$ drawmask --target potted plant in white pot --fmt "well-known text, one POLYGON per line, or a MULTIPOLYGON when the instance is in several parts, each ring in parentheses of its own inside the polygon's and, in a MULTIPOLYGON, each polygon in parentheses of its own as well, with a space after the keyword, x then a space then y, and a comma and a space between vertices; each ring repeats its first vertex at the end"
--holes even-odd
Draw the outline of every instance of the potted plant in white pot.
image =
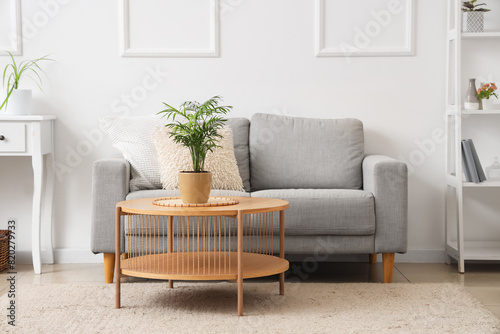
POLYGON ((484 28, 484 13, 492 10, 482 7, 487 5, 484 3, 477 4, 477 0, 472 0, 470 1, 463 1, 462 4, 463 19, 462 30, 463 32, 467 32, 478 33, 483 32, 484 28))
POLYGON ((13 62, 6 65, 3 71, 3 85, 6 90, 5 98, 0 106, 0 110, 5 109, 6 114, 23 115, 30 114, 31 108, 32 91, 29 89, 19 89, 20 80, 25 77, 32 79, 41 90, 42 81, 40 73, 44 73, 38 63, 42 61, 51 61, 47 56, 33 60, 25 60, 18 64, 15 60, 12 54, 8 52, 12 61, 13 62))
POLYGON ((483 83, 481 88, 478 89, 477 92, 476 96, 480 103, 480 105, 479 109, 482 110, 490 110, 495 109, 495 107, 493 101, 493 97, 497 98, 498 100, 498 96, 496 93, 497 87, 495 83, 483 83))
POLYGON ((211 172, 204 170, 205 159, 208 151, 213 152, 214 148, 219 147, 218 140, 223 137, 218 133, 227 120, 222 116, 229 112, 232 108, 231 106, 220 106, 221 96, 215 96, 201 104, 195 101, 187 101, 181 104, 179 110, 166 103, 163 104, 168 108, 157 113, 173 121, 165 126, 171 129, 169 136, 177 143, 189 149, 191 155, 193 167, 193 171, 179 171, 179 185, 181 194, 181 198, 184 203, 207 203, 209 198, 211 186, 211 172))

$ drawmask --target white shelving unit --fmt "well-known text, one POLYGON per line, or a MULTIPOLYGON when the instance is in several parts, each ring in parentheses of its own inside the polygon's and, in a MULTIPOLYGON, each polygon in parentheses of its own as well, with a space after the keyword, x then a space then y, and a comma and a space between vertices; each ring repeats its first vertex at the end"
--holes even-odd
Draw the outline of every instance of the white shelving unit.
POLYGON ((446 180, 447 184, 446 197, 446 262, 450 263, 452 258, 458 262, 458 272, 465 273, 465 260, 500 260, 500 240, 496 242, 487 241, 481 242, 466 242, 464 232, 464 211, 464 189, 471 188, 500 188, 500 182, 488 182, 477 183, 466 182, 462 170, 462 162, 461 145, 463 125, 469 120, 478 117, 487 117, 488 119, 500 121, 500 110, 471 111, 463 110, 463 95, 462 86, 467 78, 462 76, 462 52, 475 52, 463 46, 462 40, 483 40, 485 49, 491 42, 500 43, 500 32, 466 33, 461 32, 462 23, 461 0, 448 0, 447 68, 446 89, 447 102, 446 117, 446 180))

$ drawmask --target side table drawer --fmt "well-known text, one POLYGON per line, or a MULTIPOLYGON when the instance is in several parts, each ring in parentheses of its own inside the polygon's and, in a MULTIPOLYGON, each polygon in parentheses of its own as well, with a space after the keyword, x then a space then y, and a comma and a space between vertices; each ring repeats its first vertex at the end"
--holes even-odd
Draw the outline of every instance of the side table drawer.
POLYGON ((0 153, 9 152, 26 152, 26 123, 18 123, 6 122, 4 123, 0 123, 0 153))

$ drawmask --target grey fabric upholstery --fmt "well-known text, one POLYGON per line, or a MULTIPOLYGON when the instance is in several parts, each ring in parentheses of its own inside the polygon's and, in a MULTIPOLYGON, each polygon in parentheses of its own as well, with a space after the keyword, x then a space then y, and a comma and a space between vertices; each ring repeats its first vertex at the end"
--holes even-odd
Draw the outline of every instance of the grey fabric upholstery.
MULTIPOLYGON (((173 190, 157 189, 155 190, 146 190, 138 191, 130 193, 126 196, 126 200, 146 198, 171 197, 180 196, 179 190, 173 190)), ((128 235, 134 234, 135 235, 139 234, 144 235, 162 235, 167 232, 164 230, 165 224, 164 226, 162 221, 160 228, 152 226, 153 225, 144 224, 142 228, 136 228, 132 230, 128 230, 128 224, 125 225, 125 234, 128 235)), ((250 193, 228 190, 218 190, 212 189, 210 195, 213 196, 230 196, 249 197, 250 193)), ((177 217, 174 217, 175 226, 177 226, 177 217)), ((209 219, 215 219, 215 217, 209 217, 209 219)), ((177 235, 177 231, 174 231, 174 235, 177 235)), ((217 232, 218 234, 218 228, 215 227, 217 232)), ((191 224, 191 229, 193 226, 191 224)))
MULTIPOLYGON (((330 255, 339 254, 368 254, 374 252, 374 240, 373 236, 328 236, 287 236, 285 239, 285 255, 307 255, 306 258, 319 262, 328 260, 330 255)), ((148 237, 138 237, 134 246, 137 250, 146 251, 149 249, 143 245, 148 245, 148 237), (137 245, 141 245, 139 248, 137 245)), ((166 236, 162 237, 157 237, 157 249, 163 249, 167 243, 166 236)), ((273 242, 273 250, 275 255, 279 255, 279 237, 274 235, 273 242)), ((188 243, 185 247, 186 250, 193 250, 192 244, 188 243)), ((231 244, 235 252, 234 247, 237 243, 235 238, 232 238, 231 244)), ((174 250, 177 249, 177 244, 178 240, 174 237, 174 250)), ((193 246, 196 250, 197 245, 193 246)), ((129 247, 126 244, 126 249, 129 247)))
POLYGON ((251 118, 250 137, 250 157, 251 185, 252 191, 270 189, 308 188, 323 189, 362 189, 362 162, 364 155, 363 125, 361 121, 354 119, 343 119, 333 120, 300 118, 263 114, 256 114, 251 118))
MULTIPOLYGON (((353 254, 406 252, 407 244, 408 180, 406 164, 394 159, 380 155, 363 156, 363 129, 360 121, 351 119, 337 120, 312 120, 272 115, 255 114, 251 124, 245 119, 230 119, 229 123, 233 131, 236 159, 246 189, 252 188, 254 192, 211 191, 214 196, 244 196, 282 198, 290 202, 290 208, 285 211, 285 253, 310 256, 319 261, 326 260, 331 254, 353 254)), ((124 159, 108 159, 95 162, 93 169, 92 192, 92 241, 91 250, 95 253, 114 253, 114 227, 116 203, 126 199, 178 196, 178 191, 156 190, 129 192, 130 164, 124 159)), ((274 250, 278 250, 278 218, 276 213, 274 220, 274 250)), ((128 233, 151 232, 146 231, 127 231, 128 233)))
MULTIPOLYGON (((124 159, 108 159, 96 161, 93 165, 92 178, 92 200, 91 251, 96 253, 100 252, 107 253, 115 253, 115 247, 114 242, 115 238, 115 211, 116 203, 125 200, 126 196, 129 192, 129 182, 131 178, 130 171, 130 164, 124 159)), ((124 240, 122 237, 122 245, 124 240)))
MULTIPOLYGON (((173 190, 157 189, 155 190, 143 190, 129 193, 126 197, 127 200, 135 199, 159 197, 169 197, 180 196, 179 190, 173 190)), ((250 193, 236 191, 230 190, 218 190, 212 189, 210 193, 211 196, 236 196, 249 197, 250 193)))
POLYGON ((227 123, 230 127, 233 133, 233 143, 235 156, 239 170, 239 172, 243 182, 244 191, 249 192, 250 190, 250 171, 249 148, 249 131, 250 123, 248 119, 242 118, 229 118, 227 123))
POLYGON ((375 198, 376 226, 375 241, 375 250, 377 253, 382 252, 406 252, 407 248, 407 227, 408 205, 408 176, 406 164, 397 160, 381 155, 372 155, 365 158, 363 162, 364 189, 372 193, 375 198))
MULTIPOLYGON (((359 190, 331 189, 282 189, 278 190, 264 190, 251 193, 253 197, 277 198, 287 200, 291 205, 285 212, 285 227, 286 235, 317 235, 373 235, 375 231, 375 212, 373 196, 370 192, 359 190)), ((279 222, 275 220, 274 228, 275 233, 279 233, 279 222)))
MULTIPOLYGON (((374 252, 374 240, 373 236, 336 236, 330 235, 328 236, 287 236, 285 239, 285 254, 307 254, 311 256, 319 262, 326 261, 328 255, 337 254, 368 254, 374 252)), ((277 254, 279 250, 279 239, 275 235, 274 240, 274 252, 277 254)))

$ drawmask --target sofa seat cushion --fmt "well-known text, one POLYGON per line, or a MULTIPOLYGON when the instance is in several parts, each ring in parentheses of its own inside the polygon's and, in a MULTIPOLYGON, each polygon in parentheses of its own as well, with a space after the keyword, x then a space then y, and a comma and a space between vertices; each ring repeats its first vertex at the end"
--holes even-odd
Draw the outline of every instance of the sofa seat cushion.
MULTIPOLYGON (((258 197, 284 199, 290 203, 289 209, 285 210, 285 235, 373 235, 375 231, 375 219, 374 198, 372 193, 361 190, 339 189, 275 189, 252 192, 251 197, 258 197)), ((279 232, 277 220, 274 224, 275 233, 279 232)))
MULTIPOLYGON (((155 225, 146 219, 143 220, 140 226, 129 230, 128 224, 125 225, 125 235, 141 235, 145 236, 152 235, 166 235, 166 219, 158 221, 159 225, 155 225)), ((153 190, 144 190, 132 192, 126 196, 126 200, 146 198, 171 197, 180 196, 179 190, 174 190, 157 189, 153 190)), ((250 193, 228 190, 218 190, 212 189, 210 195, 213 196, 228 196, 249 197, 250 193)), ((209 220, 211 224, 211 230, 215 230, 218 234, 218 230, 215 217, 207 217, 207 223, 209 220)), ((177 224, 177 217, 174 217, 175 224, 177 224)), ((177 231, 174 231, 174 235, 177 235, 177 231)), ((192 224, 190 228, 194 228, 192 224)), ((192 230, 190 234, 192 236, 192 230)))
POLYGON ((301 188, 324 189, 362 189, 362 163, 364 156, 364 145, 363 126, 362 122, 356 119, 313 119, 264 114, 256 114, 251 118, 249 143, 250 153, 250 179, 252 191, 271 189, 286 189, 301 188))

